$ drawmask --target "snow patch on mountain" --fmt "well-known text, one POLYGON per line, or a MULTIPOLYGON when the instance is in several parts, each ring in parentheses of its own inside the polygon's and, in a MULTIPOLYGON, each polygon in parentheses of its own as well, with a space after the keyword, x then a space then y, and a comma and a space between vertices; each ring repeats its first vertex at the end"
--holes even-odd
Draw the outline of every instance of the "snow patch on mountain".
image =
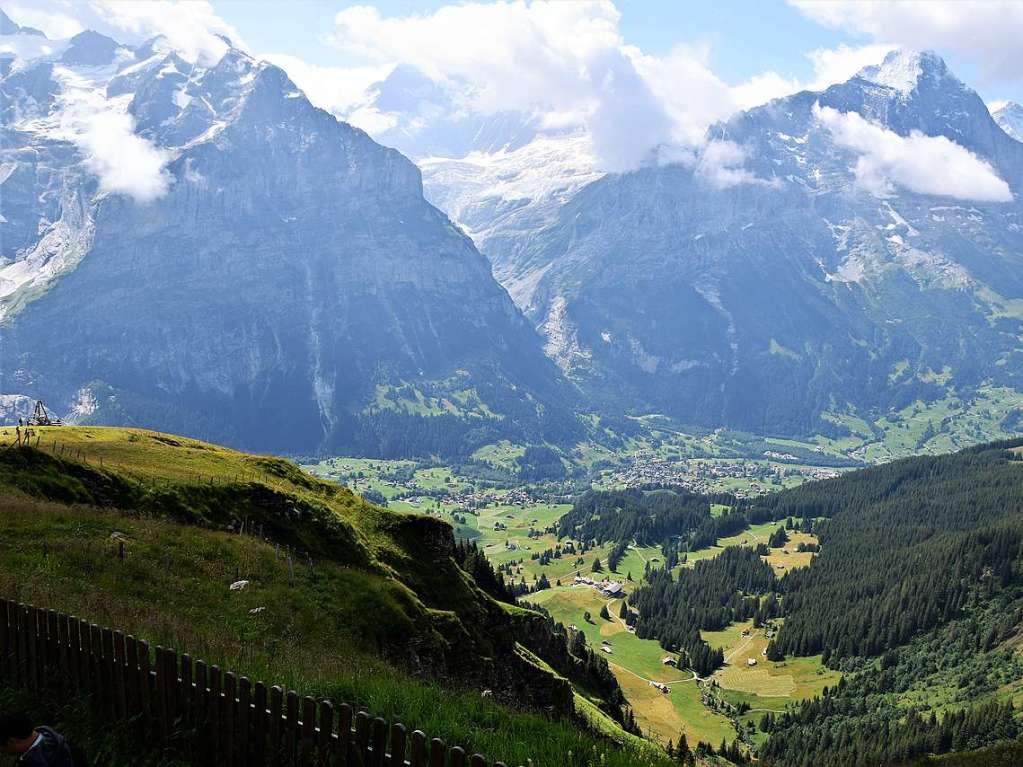
POLYGON ((1018 141, 1023 142, 1023 106, 1010 101, 994 111, 992 115, 995 121, 1002 129, 1006 134, 1018 141))
POLYGON ((897 50, 889 53, 881 64, 868 66, 861 70, 857 75, 860 79, 890 88, 904 95, 909 95, 917 86, 920 77, 923 73, 922 58, 925 54, 912 51, 897 50))

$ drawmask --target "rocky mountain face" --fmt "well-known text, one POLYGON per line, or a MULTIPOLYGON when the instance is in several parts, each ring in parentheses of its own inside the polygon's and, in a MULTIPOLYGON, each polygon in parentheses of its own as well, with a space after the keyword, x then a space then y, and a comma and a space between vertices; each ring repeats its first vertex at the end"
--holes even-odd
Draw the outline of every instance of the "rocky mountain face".
POLYGON ((93 32, 45 45, 4 16, 2 32, 16 54, 2 60, 0 167, 2 198, 0 273, 0 391, 12 414, 27 397, 43 397, 52 408, 81 421, 137 424, 217 439, 252 449, 300 452, 343 448, 390 454, 463 451, 493 431, 534 437, 571 428, 560 414, 571 392, 543 352, 535 332, 492 276, 488 263, 446 216, 424 200, 420 172, 408 159, 313 106, 282 71, 228 46, 217 62, 191 63, 156 39, 134 50, 93 32), (126 166, 109 157, 110 148, 134 154, 126 166))
POLYGON ((800 434, 828 431, 835 413, 871 413, 988 384, 1022 387, 1023 360, 1018 341, 1023 325, 1023 147, 996 124, 979 96, 952 75, 937 55, 895 52, 882 63, 820 93, 803 92, 746 112, 710 130, 704 150, 683 162, 660 162, 628 174, 607 176, 584 187, 558 210, 554 222, 517 240, 494 268, 547 340, 548 354, 602 406, 664 412, 690 423, 734 426, 760 432, 800 434), (999 199, 973 200, 964 188, 931 189, 938 165, 913 178, 915 151, 899 154, 901 140, 926 141, 928 136, 945 138, 927 145, 941 153, 969 151, 1001 179, 999 199), (871 165, 861 162, 872 143, 884 143, 875 161, 905 183, 864 184, 871 165), (856 147, 825 119, 829 114, 880 134, 856 147))
POLYGON ((537 114, 509 110, 488 116, 464 108, 453 91, 438 84, 408 65, 401 65, 382 81, 370 88, 370 104, 388 127, 374 132, 374 138, 384 145, 397 148, 421 167, 426 198, 450 215, 494 265, 496 277, 514 297, 529 287, 517 284, 513 276, 502 271, 515 244, 531 232, 553 222, 561 206, 585 185, 601 177, 589 136, 581 129, 553 129, 545 127, 537 114))
POLYGON ((1018 141, 1023 142, 1023 107, 1014 102, 1008 102, 998 110, 992 113, 993 118, 1006 134, 1018 141))

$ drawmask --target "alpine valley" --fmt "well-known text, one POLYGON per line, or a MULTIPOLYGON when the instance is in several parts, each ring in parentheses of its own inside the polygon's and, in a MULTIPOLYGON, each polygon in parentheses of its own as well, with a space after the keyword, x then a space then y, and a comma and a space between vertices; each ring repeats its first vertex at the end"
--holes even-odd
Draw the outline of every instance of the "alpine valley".
MULTIPOLYGON (((335 55, 387 59, 387 66, 333 70, 251 47, 214 20, 223 3, 46 2, 44 12, 13 0, 0 15, 0 752, 20 747, 55 739, 51 724, 98 766, 374 764, 416 767, 729 767, 1006 767, 1023 763, 1023 112, 1015 101, 986 102, 935 52, 883 45, 835 49, 856 64, 777 98, 736 101, 669 139, 642 123, 650 69, 665 61, 625 43, 618 19, 644 10, 610 3, 474 2, 393 18, 372 5, 345 7, 319 41, 335 55), (553 99, 581 83, 619 98, 611 116, 589 101, 518 107, 536 72, 500 71, 490 92, 450 62, 478 48, 490 76, 505 57, 482 19, 530 19, 506 31, 515 56, 539 60, 539 90, 553 99), (607 128, 634 140, 627 163, 607 159, 607 128), (545 35, 578 17, 566 54, 545 35), (465 50, 440 50, 452 18, 465 50)), ((257 21, 290 19, 275 32, 285 42, 319 4, 236 4, 257 21)))

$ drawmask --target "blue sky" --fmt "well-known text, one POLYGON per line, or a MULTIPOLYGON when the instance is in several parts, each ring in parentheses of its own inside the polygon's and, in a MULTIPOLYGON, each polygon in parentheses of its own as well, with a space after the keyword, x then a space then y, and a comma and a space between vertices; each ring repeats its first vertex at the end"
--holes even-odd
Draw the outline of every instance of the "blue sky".
MULTIPOLYGON (((726 83, 737 84, 766 71, 807 82, 813 79, 814 67, 807 53, 819 49, 832 49, 842 45, 855 47, 877 42, 933 47, 941 53, 955 72, 989 101, 1008 99, 1023 101, 1023 77, 991 76, 970 49, 983 51, 983 39, 958 51, 940 45, 944 38, 913 40, 880 40, 861 24, 830 26, 783 0, 728 0, 724 2, 681 2, 677 0, 619 0, 615 4, 621 16, 618 29, 625 43, 652 55, 663 55, 679 44, 704 48, 708 67, 726 83)), ((451 3, 434 0, 382 0, 357 3, 316 0, 293 0, 285 5, 247 0, 212 0, 216 13, 238 31, 249 47, 256 52, 288 54, 320 66, 352 66, 364 63, 362 58, 324 42, 338 12, 356 5, 373 5, 384 18, 428 15, 451 3)), ((963 30, 963 36, 978 37, 975 30, 963 30)))

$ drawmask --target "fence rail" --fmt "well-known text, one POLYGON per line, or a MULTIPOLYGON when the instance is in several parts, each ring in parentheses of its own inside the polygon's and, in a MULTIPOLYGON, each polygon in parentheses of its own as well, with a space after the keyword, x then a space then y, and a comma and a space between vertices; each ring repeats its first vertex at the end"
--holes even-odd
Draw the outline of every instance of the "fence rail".
MULTIPOLYGON (((367 767, 487 767, 487 761, 479 754, 469 756, 461 747, 448 747, 443 741, 369 715, 346 704, 335 705, 251 680, 166 647, 151 648, 146 641, 60 613, 0 598, 0 676, 13 686, 68 698, 88 695, 96 711, 110 721, 138 722, 151 727, 165 740, 180 732, 182 723, 189 722, 192 751, 204 762, 230 767, 265 765, 276 767, 338 766, 367 767)), ((498 761, 492 767, 506 767, 498 761)))

